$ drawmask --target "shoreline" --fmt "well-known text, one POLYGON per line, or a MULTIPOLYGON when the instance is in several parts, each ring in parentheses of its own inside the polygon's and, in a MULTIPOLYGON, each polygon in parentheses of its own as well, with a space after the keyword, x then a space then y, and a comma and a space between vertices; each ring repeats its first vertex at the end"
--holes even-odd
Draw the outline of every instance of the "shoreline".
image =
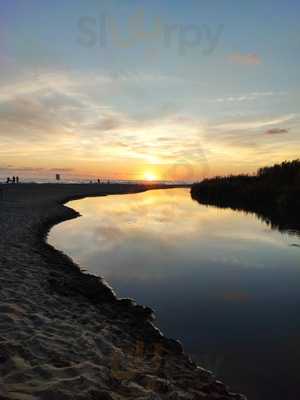
POLYGON ((162 335, 153 323, 153 311, 148 307, 142 306, 129 299, 118 299, 111 288, 100 278, 82 271, 69 256, 52 247, 47 241, 48 233, 54 225, 78 217, 79 213, 64 204, 69 201, 95 196, 136 193, 154 189, 171 188, 164 185, 126 185, 122 184, 100 185, 60 185, 50 184, 34 186, 25 184, 12 187, 1 186, 8 191, 5 201, 1 202, 0 222, 7 228, 1 238, 1 295, 3 290, 0 321, 0 367, 4 372, 0 381, 0 399, 83 399, 125 399, 130 398, 145 399, 245 399, 240 395, 233 394, 209 372, 197 366, 184 352, 180 343, 162 335), (48 192, 42 193, 41 187, 48 192), (21 278, 16 285, 16 278, 21 278), (20 251, 13 250, 20 247, 20 251))
POLYGON ((300 206, 299 196, 300 192, 299 182, 300 160, 286 161, 279 164, 258 169, 256 175, 233 175, 206 179, 191 186, 191 194, 192 198, 202 204, 211 205, 221 208, 230 208, 234 210, 249 212, 255 214, 269 225, 281 231, 293 230, 298 231, 300 226, 299 222, 300 218, 299 210, 300 206))

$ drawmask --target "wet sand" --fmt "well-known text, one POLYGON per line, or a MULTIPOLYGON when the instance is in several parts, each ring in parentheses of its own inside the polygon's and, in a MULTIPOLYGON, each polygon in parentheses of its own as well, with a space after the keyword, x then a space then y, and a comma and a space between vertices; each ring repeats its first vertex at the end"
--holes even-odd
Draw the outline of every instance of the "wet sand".
MULTIPOLYGON (((183 351, 179 343, 163 336, 153 323, 153 314, 151 309, 136 304, 128 299, 118 299, 102 279, 83 272, 71 259, 46 243, 47 233, 52 226, 69 219, 79 217, 78 213, 63 204, 69 200, 92 196, 140 192, 149 188, 142 185, 113 184, 109 185, 47 184, 41 185, 25 184, 21 185, 0 185, 3 192, 0 198, 0 225, 1 229, 0 254, 0 399, 34 400, 38 399, 55 400, 80 399, 84 400, 129 399, 151 400, 168 399, 243 399, 243 396, 231 394, 224 384, 217 382, 211 373, 195 365, 183 351)), ((160 188, 156 185, 150 188, 160 188)))

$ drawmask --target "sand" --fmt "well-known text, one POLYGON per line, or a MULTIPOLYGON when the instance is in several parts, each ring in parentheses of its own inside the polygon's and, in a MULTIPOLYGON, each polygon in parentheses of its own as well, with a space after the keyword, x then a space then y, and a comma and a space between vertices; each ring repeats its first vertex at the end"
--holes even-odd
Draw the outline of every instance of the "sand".
POLYGON ((46 243, 47 232, 54 224, 79 216, 75 211, 62 204, 69 200, 90 196, 144 191, 148 187, 133 185, 74 185, 52 184, 43 185, 25 184, 21 185, 0 185, 3 193, 0 199, 0 225, 1 229, 0 254, 0 400, 9 399, 28 400, 43 399, 47 400, 138 399, 150 400, 169 399, 244 399, 244 396, 231 394, 225 385, 217 381, 211 373, 194 364, 183 351, 179 343, 163 336, 153 323, 152 309, 138 305, 128 299, 117 299, 113 292, 101 279, 83 272, 69 258, 46 243))

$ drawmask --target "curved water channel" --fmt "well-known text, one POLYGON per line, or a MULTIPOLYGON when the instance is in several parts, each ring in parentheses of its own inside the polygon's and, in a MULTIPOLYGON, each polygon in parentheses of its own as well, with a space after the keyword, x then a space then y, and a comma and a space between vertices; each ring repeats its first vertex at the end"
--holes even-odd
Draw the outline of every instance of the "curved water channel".
POLYGON ((90 272, 104 277, 119 297, 131 297, 139 303, 152 307, 157 317, 157 324, 166 335, 182 341, 186 351, 203 366, 212 370, 235 390, 247 394, 250 399, 294 399, 300 396, 298 381, 300 322, 299 306, 300 302, 300 239, 296 234, 282 233, 269 227, 254 215, 201 205, 191 199, 189 189, 167 189, 136 194, 89 198, 67 204, 81 213, 82 217, 56 226, 50 231, 49 242, 72 257, 75 261, 90 272))

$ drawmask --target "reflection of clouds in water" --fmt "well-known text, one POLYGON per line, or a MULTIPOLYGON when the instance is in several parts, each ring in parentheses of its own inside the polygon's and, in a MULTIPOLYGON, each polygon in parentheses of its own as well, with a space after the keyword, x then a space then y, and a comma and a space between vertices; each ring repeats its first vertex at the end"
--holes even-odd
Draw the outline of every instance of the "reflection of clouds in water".
MULTIPOLYGON (((149 232, 157 233, 159 231, 162 238, 164 231, 168 234, 170 242, 171 236, 177 236, 179 223, 180 225, 180 234, 192 232, 197 229, 198 233, 205 220, 211 220, 215 211, 210 209, 204 210, 192 202, 186 202, 186 198, 190 196, 187 190, 177 191, 179 190, 170 190, 170 195, 165 193, 164 191, 148 193, 144 195, 145 199, 136 204, 135 201, 128 205, 128 209, 125 211, 131 214, 136 222, 135 228, 140 228, 149 232), (195 219, 191 225, 190 216, 192 213, 195 219), (199 220, 199 224, 195 225, 196 220, 199 220), (197 210, 197 214, 194 216, 194 210, 197 210)), ((218 224, 221 222, 218 216, 218 224)), ((122 223, 122 219, 118 222, 122 223)))
POLYGON ((222 266, 232 266, 236 268, 262 268, 265 264, 264 246, 272 246, 283 250, 286 246, 285 239, 278 232, 269 230, 267 235, 262 224, 258 222, 255 216, 238 213, 228 209, 220 209, 212 207, 202 206, 190 199, 189 190, 181 189, 156 190, 138 194, 93 198, 71 202, 69 205, 79 211, 84 217, 79 220, 73 220, 59 227, 66 232, 59 242, 65 243, 67 249, 71 250, 75 256, 79 255, 79 261, 93 266, 93 272, 100 268, 102 273, 107 273, 111 274, 119 268, 118 274, 123 275, 125 268, 128 274, 137 277, 151 276, 156 267, 163 265, 163 276, 168 269, 174 274, 177 270, 177 264, 185 265, 186 259, 191 260, 192 268, 199 268, 199 263, 203 265, 210 263, 222 266), (261 251, 260 255, 252 255, 252 246, 261 251), (164 257, 172 260, 176 258, 179 263, 167 262, 164 257), (110 260, 110 267, 105 268, 106 260, 110 260), (71 224, 73 228, 70 233, 67 224, 71 224), (122 263, 126 263, 126 267, 120 267, 122 263), (112 265, 112 258, 116 265, 112 265), (150 259, 151 263, 147 264, 150 259))
POLYGON ((118 226, 114 225, 100 224, 100 225, 93 229, 93 236, 96 238, 97 242, 104 242, 102 243, 109 242, 118 242, 126 238, 126 233, 119 228, 118 226))
MULTIPOLYGON (((109 281, 114 279, 153 280, 160 278, 165 280, 169 276, 179 276, 184 268, 188 271, 195 271, 207 265, 215 269, 258 269, 270 265, 270 251, 283 251, 287 246, 288 236, 270 230, 266 233, 261 223, 252 215, 247 215, 227 209, 220 209, 200 205, 190 199, 189 189, 172 189, 146 192, 138 194, 92 198, 71 202, 69 205, 79 211, 83 217, 63 224, 53 230, 57 246, 70 253, 80 264, 88 265, 91 272, 103 275, 109 281)), ((280 266, 281 254, 272 258, 272 266, 280 266)))
POLYGON ((89 266, 89 271, 102 276, 116 289, 120 286, 130 284, 144 283, 148 286, 154 285, 157 282, 163 282, 176 275, 180 275, 182 266, 174 265, 172 257, 170 260, 170 250, 166 245, 165 249, 160 241, 152 237, 144 238, 140 239, 136 237, 125 241, 121 246, 110 246, 110 244, 106 243, 107 246, 99 250, 85 254, 85 264, 89 266))

